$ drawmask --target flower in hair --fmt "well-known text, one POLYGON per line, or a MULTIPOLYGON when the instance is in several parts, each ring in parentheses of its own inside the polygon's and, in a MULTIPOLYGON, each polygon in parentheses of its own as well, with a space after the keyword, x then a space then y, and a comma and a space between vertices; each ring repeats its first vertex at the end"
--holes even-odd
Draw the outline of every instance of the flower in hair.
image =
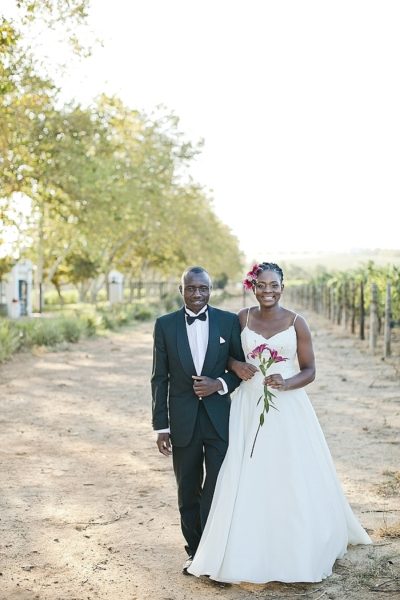
POLYGON ((245 278, 243 281, 243 285, 245 289, 252 289, 256 282, 256 280, 261 268, 259 264, 254 264, 251 270, 247 273, 245 278))

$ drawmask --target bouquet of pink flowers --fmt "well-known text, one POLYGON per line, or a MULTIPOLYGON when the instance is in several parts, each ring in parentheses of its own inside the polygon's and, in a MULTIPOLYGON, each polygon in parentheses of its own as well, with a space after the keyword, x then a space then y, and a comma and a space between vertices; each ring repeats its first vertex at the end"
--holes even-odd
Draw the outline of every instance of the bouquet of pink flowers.
MULTIPOLYGON (((288 360, 287 358, 280 356, 277 350, 272 349, 266 344, 261 344, 252 350, 248 355, 249 358, 258 358, 260 363, 259 367, 265 378, 268 369, 272 364, 288 360), (265 350, 268 350, 270 355, 268 359, 263 354, 265 350)), ((260 415, 258 427, 251 451, 251 457, 253 454, 255 443, 261 426, 263 426, 265 418, 264 413, 268 413, 270 408, 271 407, 278 411, 272 400, 276 396, 268 389, 266 384, 264 384, 264 394, 258 399, 257 405, 259 404, 262 398, 264 398, 264 402, 263 409, 260 415)))

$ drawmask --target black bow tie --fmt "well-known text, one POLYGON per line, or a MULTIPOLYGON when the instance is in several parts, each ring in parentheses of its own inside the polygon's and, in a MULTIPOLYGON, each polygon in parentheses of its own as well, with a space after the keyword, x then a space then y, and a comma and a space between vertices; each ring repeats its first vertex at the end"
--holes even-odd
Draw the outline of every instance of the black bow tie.
POLYGON ((207 311, 204 311, 204 312, 198 315, 194 316, 192 316, 185 312, 186 318, 188 325, 191 325, 197 319, 202 320, 200 321, 205 321, 207 317, 207 311))

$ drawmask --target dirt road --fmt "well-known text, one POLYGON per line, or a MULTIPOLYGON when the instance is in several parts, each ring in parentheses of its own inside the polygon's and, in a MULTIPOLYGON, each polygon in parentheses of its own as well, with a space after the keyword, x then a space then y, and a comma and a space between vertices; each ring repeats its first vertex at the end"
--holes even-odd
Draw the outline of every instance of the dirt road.
POLYGON ((319 584, 290 584, 245 585, 222 588, 210 582, 181 575, 184 552, 179 523, 171 461, 158 454, 150 424, 149 378, 151 366, 152 323, 143 323, 131 329, 93 340, 88 340, 56 352, 37 350, 35 355, 22 354, 0 367, 0 450, 1 454, 0 529, 0 600, 178 600, 224 598, 230 600, 264 598, 328 598, 378 600, 400 597, 400 539, 381 536, 400 523, 400 382, 395 363, 388 364, 361 352, 353 338, 336 336, 329 323, 305 312, 313 332, 318 368, 317 380, 307 388, 328 441, 345 492, 354 510, 374 540, 374 546, 353 548, 336 564, 333 576, 319 584))

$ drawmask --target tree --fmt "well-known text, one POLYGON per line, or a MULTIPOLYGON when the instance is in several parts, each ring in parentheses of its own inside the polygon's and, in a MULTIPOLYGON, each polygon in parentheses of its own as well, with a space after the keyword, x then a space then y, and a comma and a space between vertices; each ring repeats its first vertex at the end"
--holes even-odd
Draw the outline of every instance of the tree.
MULTIPOLYGON (((0 27, 0 220, 9 219, 13 192, 20 192, 29 197, 32 205, 31 228, 26 233, 26 242, 32 244, 28 255, 37 265, 35 281, 41 291, 45 282, 52 281, 60 293, 60 282, 66 278, 73 282, 75 276, 71 260, 97 266, 87 272, 85 286, 92 280, 94 296, 112 268, 121 268, 130 277, 139 277, 152 270, 162 277, 174 276, 190 262, 204 262, 213 273, 237 274, 241 259, 236 238, 214 214, 211 202, 200 186, 192 182, 189 173, 191 161, 200 150, 201 142, 194 144, 188 141, 180 130, 178 117, 161 109, 151 116, 129 108, 117 98, 100 97, 92 107, 82 107, 74 103, 60 107, 57 92, 52 82, 34 69, 34 62, 14 22, 2 18, 0 27)), ((88 2, 75 0, 66 3, 61 0, 20 0, 20 24, 44 18, 56 21, 67 21, 69 17, 83 21, 88 2)))
POLYGON ((1 258, 0 259, 0 286, 5 276, 6 275, 7 275, 13 267, 14 261, 11 257, 3 257, 1 258))
MULTIPOLYGON (((55 29, 62 26, 64 35, 75 52, 79 54, 84 53, 84 48, 77 33, 80 27, 86 24, 90 4, 90 0, 17 0, 12 11, 8 11, 10 16, 13 20, 17 29, 27 34, 30 26, 36 22, 44 24, 46 28, 55 29)), ((29 35, 25 35, 26 43, 26 50, 29 46, 27 40, 32 37, 29 35)), ((5 11, 7 7, 1 9, 5 11)))
POLYGON ((84 252, 80 254, 76 253, 69 255, 66 261, 67 265, 70 269, 69 280, 77 286, 79 290, 80 298, 81 303, 85 300, 87 292, 89 288, 89 282, 98 274, 98 265, 94 262, 91 259, 87 253, 84 252))

